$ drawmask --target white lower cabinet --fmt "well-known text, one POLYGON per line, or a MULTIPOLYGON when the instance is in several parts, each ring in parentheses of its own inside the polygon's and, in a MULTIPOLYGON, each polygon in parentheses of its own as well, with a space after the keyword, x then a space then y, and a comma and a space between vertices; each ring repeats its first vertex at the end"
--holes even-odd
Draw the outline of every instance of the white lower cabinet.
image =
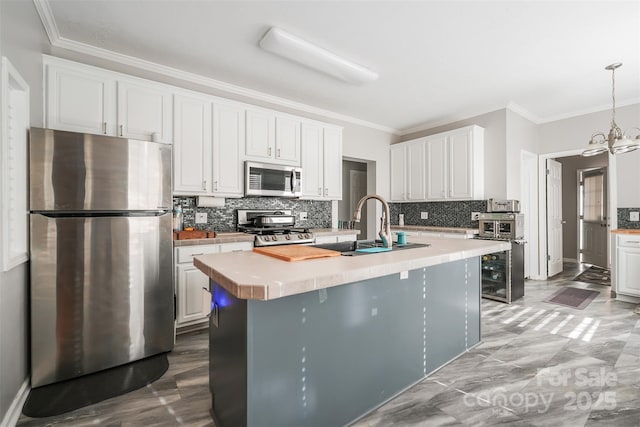
POLYGON ((640 235, 616 235, 616 243, 614 268, 616 292, 625 295, 640 297, 640 235))
POLYGON ((208 315, 202 312, 203 290, 209 288, 209 278, 193 265, 193 257, 198 255, 252 250, 253 246, 252 242, 238 242, 232 243, 187 246, 175 248, 175 260, 176 266, 175 270, 176 308, 176 327, 178 328, 206 323, 208 319, 208 315))

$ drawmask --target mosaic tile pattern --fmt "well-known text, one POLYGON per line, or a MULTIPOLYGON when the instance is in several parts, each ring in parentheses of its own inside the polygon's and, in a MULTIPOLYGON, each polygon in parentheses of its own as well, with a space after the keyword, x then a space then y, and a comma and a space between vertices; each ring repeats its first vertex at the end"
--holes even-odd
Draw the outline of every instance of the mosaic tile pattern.
POLYGON ((312 228, 331 228, 331 201, 315 201, 270 197, 252 197, 235 199, 227 198, 223 208, 196 207, 196 197, 173 197, 173 208, 181 204, 183 211, 184 227, 194 227, 198 230, 203 230, 227 232, 236 230, 237 218, 236 209, 292 209, 295 215, 299 212, 307 212, 309 218, 304 221, 296 220, 296 226, 312 228), (207 224, 195 224, 195 214, 197 213, 207 212, 207 224))
POLYGON ((391 225, 398 225, 398 215, 401 213, 405 215, 405 225, 448 227, 479 228, 479 221, 471 221, 471 212, 486 212, 487 200, 472 200, 470 201, 432 202, 400 203, 390 203, 391 225), (428 212, 428 219, 424 220, 420 218, 421 212, 428 212))
POLYGON ((629 221, 630 216, 630 212, 640 212, 640 208, 617 208, 617 213, 618 229, 640 229, 640 221, 629 221))

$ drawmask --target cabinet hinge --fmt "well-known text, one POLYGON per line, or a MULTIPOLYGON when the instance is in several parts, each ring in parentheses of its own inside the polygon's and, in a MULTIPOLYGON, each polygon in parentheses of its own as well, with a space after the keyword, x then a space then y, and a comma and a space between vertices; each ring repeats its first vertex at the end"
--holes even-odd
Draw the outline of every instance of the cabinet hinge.
POLYGON ((550 175, 550 169, 546 169, 546 175, 550 175))
POLYGON ((547 256, 548 261, 552 260, 551 259, 550 255, 547 255, 547 256))

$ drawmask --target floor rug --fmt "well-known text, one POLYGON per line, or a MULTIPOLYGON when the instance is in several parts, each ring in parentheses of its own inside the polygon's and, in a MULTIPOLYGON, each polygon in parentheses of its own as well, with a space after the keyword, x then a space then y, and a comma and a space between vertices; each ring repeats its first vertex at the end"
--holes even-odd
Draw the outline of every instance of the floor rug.
POLYGON ((564 287, 542 301, 554 304, 561 305, 582 310, 597 296, 600 295, 598 291, 569 287, 564 287))
POLYGON ((601 267, 592 266, 579 275, 573 280, 583 282, 609 286, 611 285, 610 270, 601 268, 601 267))

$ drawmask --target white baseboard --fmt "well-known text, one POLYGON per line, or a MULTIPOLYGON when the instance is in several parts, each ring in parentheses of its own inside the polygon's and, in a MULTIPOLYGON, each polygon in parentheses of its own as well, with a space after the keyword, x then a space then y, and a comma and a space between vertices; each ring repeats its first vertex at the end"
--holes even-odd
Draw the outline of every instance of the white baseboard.
POLYGON ((563 258, 563 262, 567 262, 578 263, 578 260, 573 258, 563 258))
POLYGON ((634 304, 640 304, 640 298, 632 296, 624 295, 617 293, 616 298, 619 301, 626 302, 634 304))
POLYGON ((30 391, 30 382, 29 378, 26 378, 20 388, 13 400, 12 403, 0 423, 0 427, 14 427, 17 423, 22 411, 22 409, 30 391))

